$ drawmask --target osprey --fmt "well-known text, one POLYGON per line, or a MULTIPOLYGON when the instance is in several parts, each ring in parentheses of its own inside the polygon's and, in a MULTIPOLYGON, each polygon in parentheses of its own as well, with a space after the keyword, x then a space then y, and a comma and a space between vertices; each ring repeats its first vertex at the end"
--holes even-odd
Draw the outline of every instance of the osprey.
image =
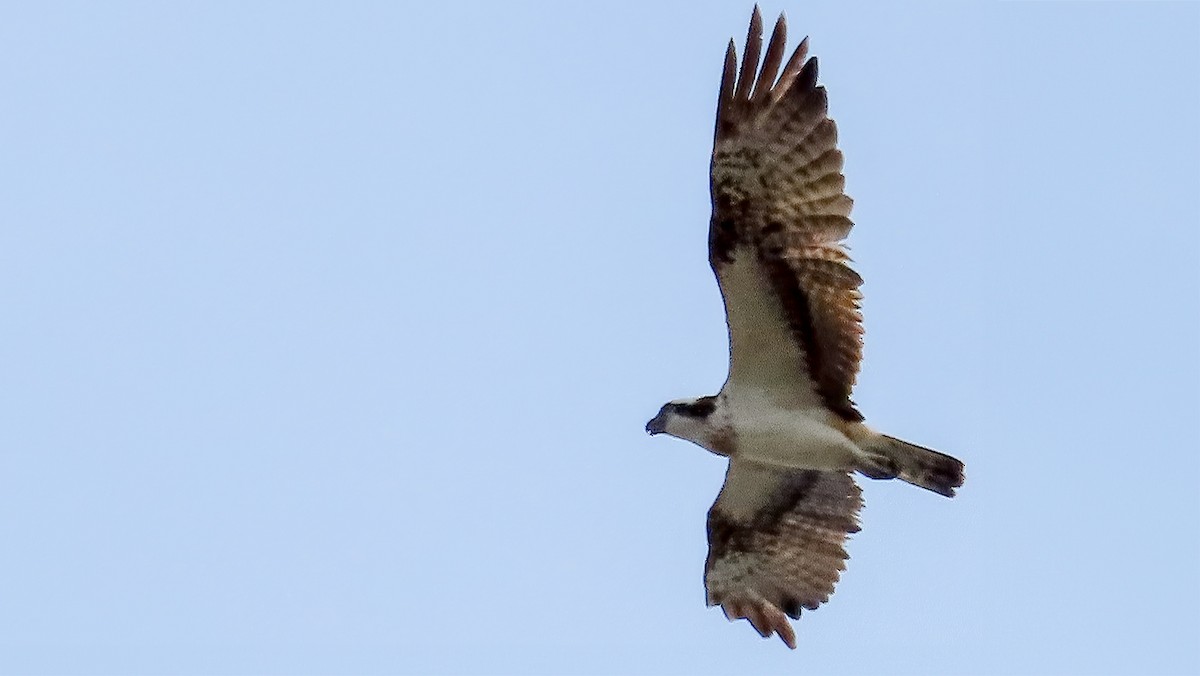
POLYGON ((964 480, 963 465, 958 459, 873 431, 850 399, 861 357, 860 276, 849 267, 849 257, 841 242, 851 230, 851 199, 844 193, 843 157, 836 144, 836 126, 827 114, 826 89, 817 85, 817 58, 807 59, 807 38, 783 65, 787 22, 779 17, 756 76, 763 39, 762 17, 755 7, 740 68, 732 39, 726 53, 719 94, 710 184, 713 209, 709 231, 709 258, 723 295, 730 341, 729 376, 718 395, 669 402, 645 427, 650 434, 666 433, 730 459, 724 485, 707 516, 709 551, 704 570, 708 605, 720 605, 730 621, 745 617, 764 638, 776 633, 791 649, 797 646, 789 620, 828 601, 848 557, 843 545, 847 535, 857 531, 862 492, 851 474, 877 479, 899 479, 951 498, 964 480))

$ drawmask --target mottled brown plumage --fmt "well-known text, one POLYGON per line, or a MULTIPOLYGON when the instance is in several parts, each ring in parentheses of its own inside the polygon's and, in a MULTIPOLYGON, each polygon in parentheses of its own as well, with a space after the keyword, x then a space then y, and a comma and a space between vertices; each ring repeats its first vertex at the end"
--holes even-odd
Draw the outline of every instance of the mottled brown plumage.
MULTIPOLYGON (((808 43, 806 38, 781 69, 787 35, 785 18, 777 20, 757 79, 754 72, 762 46, 762 18, 756 6, 751 22, 744 57, 739 70, 733 41, 727 50, 720 89, 711 173, 710 262, 721 285, 730 326, 731 380, 768 383, 776 392, 799 388, 794 401, 821 404, 847 422, 863 420, 850 398, 861 357, 860 277, 848 266, 849 258, 840 241, 850 233, 852 200, 844 193, 843 158, 836 146, 837 128, 827 114, 826 91, 817 85, 817 60, 807 59, 808 43), (764 316, 773 315, 791 331, 791 355, 780 349, 764 316), (755 288, 752 275, 736 275, 734 265, 747 256, 767 288, 755 288), (747 296, 773 299, 748 308, 747 296)), ((842 545, 848 533, 857 531, 861 491, 847 472, 785 470, 732 459, 724 488, 709 513, 710 551, 705 568, 709 604, 721 605, 731 619, 745 617, 765 637, 775 632, 794 649, 795 635, 785 616, 798 617, 801 608, 814 609, 829 598, 848 557, 842 545)))
POLYGON ((748 461, 734 460, 730 463, 724 488, 708 514, 709 553, 705 569, 709 605, 721 605, 730 619, 746 618, 764 638, 775 631, 790 647, 796 648, 794 632, 784 616, 798 618, 802 609, 815 609, 830 597, 848 556, 843 546, 846 534, 859 531, 857 514, 861 506, 861 491, 848 473, 811 470, 786 473, 748 461))
MULTIPOLYGON (((746 53, 734 84, 737 60, 732 40, 727 51, 720 92, 711 172, 712 217, 710 224, 710 261, 729 303, 723 272, 738 256, 753 256, 766 272, 781 313, 804 351, 806 362, 796 366, 829 408, 848 421, 863 420, 850 399, 862 354, 859 276, 848 266, 849 258, 840 241, 847 236, 853 224, 849 217, 853 201, 844 193, 843 158, 836 146, 836 124, 828 118, 825 88, 817 86, 817 59, 806 59, 807 39, 801 43, 775 82, 786 44, 786 21, 781 15, 775 26, 759 76, 754 75, 762 42, 762 19, 756 7, 751 23, 746 53)), ((735 371, 739 361, 737 338, 730 336, 735 371)))
POLYGON ((730 339, 730 374, 718 395, 669 402, 647 423, 646 432, 683 438, 730 460, 725 483, 708 516, 709 553, 704 573, 709 605, 720 605, 729 619, 746 618, 763 637, 775 634, 795 649, 796 635, 788 620, 827 601, 845 568, 847 535, 857 531, 862 494, 851 473, 875 479, 899 479, 951 498, 963 481, 963 463, 950 456, 882 434, 868 427, 850 398, 862 356, 861 278, 851 267, 843 242, 853 226, 834 121, 828 118, 826 92, 817 83, 817 59, 808 59, 805 39, 785 64, 786 24, 781 16, 764 51, 762 18, 756 6, 740 65, 732 41, 727 52, 719 92, 711 171, 710 261, 723 296, 730 339))

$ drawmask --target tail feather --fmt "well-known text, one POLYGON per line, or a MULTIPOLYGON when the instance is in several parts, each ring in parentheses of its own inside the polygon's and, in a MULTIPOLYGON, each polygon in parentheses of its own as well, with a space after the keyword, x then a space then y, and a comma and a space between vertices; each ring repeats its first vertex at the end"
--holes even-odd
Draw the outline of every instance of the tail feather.
POLYGON ((964 463, 948 455, 885 435, 880 435, 877 442, 864 449, 872 458, 873 465, 859 470, 870 478, 898 478, 912 484, 948 497, 954 497, 956 488, 964 484, 964 463))

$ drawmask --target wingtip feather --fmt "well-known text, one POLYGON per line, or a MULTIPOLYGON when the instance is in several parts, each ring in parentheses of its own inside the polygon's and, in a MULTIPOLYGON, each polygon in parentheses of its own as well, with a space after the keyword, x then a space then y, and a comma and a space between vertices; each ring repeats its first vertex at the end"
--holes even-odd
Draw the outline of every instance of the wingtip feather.
POLYGON ((788 648, 792 650, 797 650, 797 644, 794 628, 785 620, 782 626, 777 628, 778 635, 788 648))
POLYGON ((819 58, 814 56, 808 59, 801 70, 798 76, 798 86, 804 91, 815 89, 819 73, 819 58))
POLYGON ((722 124, 729 124, 731 115, 730 106, 734 93, 737 61, 736 45, 735 41, 731 37, 726 51, 718 97, 716 135, 720 134, 722 124))
POLYGON ((760 73, 750 98, 756 104, 766 100, 774 85, 781 66, 787 39, 787 32, 786 21, 781 13, 775 24, 768 42, 760 73))
POLYGON ((786 93, 801 71, 805 63, 809 47, 809 39, 807 35, 796 48, 781 72, 778 83, 774 90, 774 96, 776 101, 786 93))
POLYGON ((740 619, 745 619, 760 636, 765 639, 777 634, 784 644, 794 651, 797 647, 795 631, 784 612, 774 605, 766 601, 749 599, 726 599, 719 604, 729 622, 735 622, 740 619))
POLYGON ((762 43, 763 25, 761 13, 756 4, 748 29, 745 50, 734 97, 741 100, 749 100, 755 79, 755 74, 761 53, 762 43))

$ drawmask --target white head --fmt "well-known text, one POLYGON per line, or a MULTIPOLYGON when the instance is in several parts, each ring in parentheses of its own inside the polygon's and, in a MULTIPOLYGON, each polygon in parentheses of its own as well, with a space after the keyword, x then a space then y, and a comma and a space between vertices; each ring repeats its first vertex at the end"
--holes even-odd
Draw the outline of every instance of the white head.
POLYGON ((707 449, 716 452, 714 418, 713 414, 716 410, 717 400, 713 395, 704 397, 676 400, 665 404, 654 418, 647 423, 646 430, 651 435, 662 433, 678 438, 690 441, 707 449))

